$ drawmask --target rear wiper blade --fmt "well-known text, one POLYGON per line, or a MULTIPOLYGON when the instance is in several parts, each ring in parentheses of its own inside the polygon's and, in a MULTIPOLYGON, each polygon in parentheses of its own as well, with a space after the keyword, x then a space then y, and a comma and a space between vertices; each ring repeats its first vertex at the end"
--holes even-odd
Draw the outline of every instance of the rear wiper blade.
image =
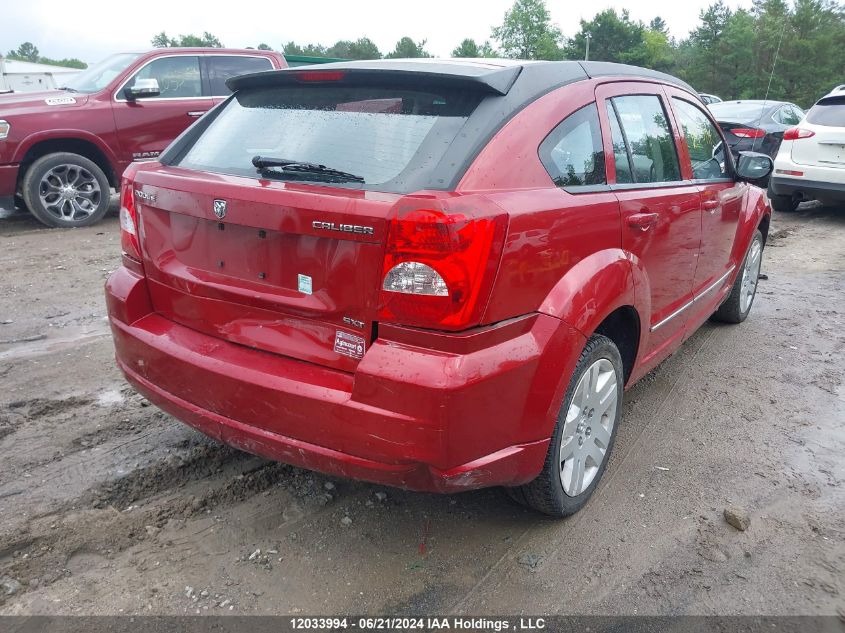
POLYGON ((321 164, 281 158, 254 156, 251 163, 262 172, 271 168, 278 167, 283 171, 319 174, 351 181, 364 183, 365 179, 358 175, 331 168, 321 164))
POLYGON ((73 88, 66 86, 62 86, 57 89, 69 92, 75 93, 79 92, 79 91, 73 88))

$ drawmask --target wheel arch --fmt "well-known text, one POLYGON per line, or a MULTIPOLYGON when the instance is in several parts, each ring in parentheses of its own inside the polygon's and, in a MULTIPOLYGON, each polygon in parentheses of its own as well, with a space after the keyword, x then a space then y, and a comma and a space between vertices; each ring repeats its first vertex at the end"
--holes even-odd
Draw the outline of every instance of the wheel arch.
POLYGON ((766 213, 760 220, 758 227, 762 234, 763 238, 763 244, 765 245, 767 241, 770 225, 771 218, 770 214, 766 213))
POLYGON ((639 314, 632 305, 624 305, 614 310, 600 323, 593 333, 605 336, 614 342, 619 351, 622 358, 624 375, 622 383, 627 384, 634 367, 639 349, 640 343, 641 326, 639 314))
POLYGON ((587 339, 594 334, 601 334, 613 340, 622 354, 626 385, 632 374, 644 335, 642 314, 648 314, 647 308, 638 298, 644 294, 638 291, 634 279, 642 273, 634 267, 628 254, 620 249, 607 249, 593 254, 582 260, 568 271, 543 301, 539 311, 559 318, 576 329, 587 339))
POLYGON ((770 224, 771 210, 765 191, 757 187, 749 186, 745 198, 742 214, 740 218, 731 260, 739 271, 755 231, 759 228, 763 234, 764 246, 766 241, 770 224))
POLYGON ((102 169, 110 185, 117 189, 119 185, 119 175, 114 168, 113 158, 109 149, 100 145, 97 139, 74 133, 70 133, 62 135, 43 138, 31 138, 19 148, 20 159, 19 160, 20 166, 18 174, 18 189, 29 168, 36 160, 48 154, 64 152, 77 154, 89 159, 102 169))

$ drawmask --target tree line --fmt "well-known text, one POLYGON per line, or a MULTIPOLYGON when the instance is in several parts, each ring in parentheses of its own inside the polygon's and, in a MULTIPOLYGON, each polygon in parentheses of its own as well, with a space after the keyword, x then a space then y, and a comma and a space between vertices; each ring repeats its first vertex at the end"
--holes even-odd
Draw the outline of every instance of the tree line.
MULTIPOLYGON (((845 83, 845 4, 832 0, 754 0, 750 9, 732 9, 719 0, 700 12, 698 23, 685 39, 671 37, 666 23, 659 15, 647 23, 632 19, 627 10, 604 9, 589 20, 581 20, 579 31, 569 38, 552 22, 545 0, 517 0, 505 14, 502 24, 492 30, 490 39, 480 43, 467 37, 451 53, 453 57, 505 57, 522 59, 569 60, 584 59, 589 41, 589 59, 631 64, 666 72, 684 79, 699 91, 716 94, 725 99, 764 98, 792 101, 806 108, 837 84, 845 83)), ((424 42, 402 37, 391 52, 383 54, 370 39, 344 40, 333 45, 285 43, 282 47, 283 53, 292 54, 359 59, 430 56, 424 42)))
MULTIPOLYGON (((453 57, 505 57, 521 59, 569 60, 584 59, 589 44, 589 59, 631 64, 666 72, 684 79, 699 91, 716 94, 727 99, 768 98, 791 101, 806 108, 835 85, 845 83, 845 4, 839 0, 754 0, 750 9, 732 9, 719 0, 700 12, 697 26, 683 39, 671 37, 667 24, 659 15, 647 23, 632 19, 627 10, 604 9, 589 20, 581 20, 579 30, 568 38, 551 19, 545 0, 516 0, 504 15, 502 24, 492 29, 489 39, 480 42, 467 37, 450 52, 453 57)), ((390 51, 382 52, 371 39, 341 40, 331 45, 290 41, 279 46, 284 54, 331 58, 362 59, 431 57, 426 40, 417 41, 404 35, 390 51)), ((208 32, 170 37, 163 30, 150 40, 155 47, 186 46, 224 47, 220 39, 208 32)), ((27 42, 8 54, 8 58, 85 68, 80 60, 50 60, 39 55, 37 47, 27 42)), ((266 42, 255 48, 272 50, 266 42)))
POLYGON ((83 69, 87 68, 86 64, 80 60, 75 58, 53 59, 47 57, 41 56, 38 48, 30 42, 23 42, 17 49, 9 50, 5 57, 11 60, 22 61, 74 68, 83 69))

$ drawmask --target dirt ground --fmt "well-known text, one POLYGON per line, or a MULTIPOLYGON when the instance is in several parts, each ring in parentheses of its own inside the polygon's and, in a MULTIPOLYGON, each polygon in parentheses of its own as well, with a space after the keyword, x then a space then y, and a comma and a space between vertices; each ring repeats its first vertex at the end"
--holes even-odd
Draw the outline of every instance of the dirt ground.
POLYGON ((102 294, 104 279, 118 265, 119 239, 116 217, 88 229, 47 231, 24 213, 0 221, 0 614, 333 614, 837 614, 845 611, 845 210, 806 205, 798 214, 776 214, 765 253, 761 285, 751 317, 740 326, 706 325, 676 354, 626 394, 622 424, 610 466, 594 498, 577 516, 565 521, 548 520, 512 503, 500 489, 449 496, 425 495, 327 477, 243 454, 219 445, 162 413, 128 388, 115 367, 102 294), (744 533, 727 524, 722 513, 727 506, 742 506, 752 517, 744 533))

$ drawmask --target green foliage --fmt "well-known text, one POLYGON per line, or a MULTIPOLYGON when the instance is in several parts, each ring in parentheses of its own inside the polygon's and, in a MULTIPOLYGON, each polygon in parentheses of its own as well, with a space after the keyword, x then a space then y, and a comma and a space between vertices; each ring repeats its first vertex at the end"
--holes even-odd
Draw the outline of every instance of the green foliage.
POLYGON ((452 51, 451 56, 457 58, 473 58, 496 57, 496 53, 488 40, 480 45, 476 43, 474 39, 466 38, 452 51))
POLYGON ((393 51, 384 56, 391 59, 401 58, 422 58, 433 57, 424 48, 427 40, 422 40, 418 43, 409 37, 405 36, 398 41, 393 51))
POLYGON ((550 15, 544 0, 516 0, 512 6, 505 14, 503 24, 493 29, 492 36, 499 44, 500 49, 506 57, 521 59, 540 59, 555 60, 564 58, 560 45, 562 36, 559 28, 551 22, 550 15))
MULTIPOLYGON (((589 20, 582 20, 578 32, 559 47, 564 38, 551 22, 544 0, 515 0, 502 25, 492 30, 504 56, 531 59, 584 59, 587 35, 591 34, 589 59, 632 64, 663 71, 683 78, 699 91, 717 94, 724 99, 763 98, 767 92, 770 99, 792 101, 806 108, 845 79, 845 6, 836 0, 753 0, 752 8, 732 10, 722 0, 718 0, 700 12, 698 25, 684 40, 676 41, 670 37, 667 23, 659 15, 646 24, 631 19, 627 10, 605 9, 589 20)), ((474 55, 473 40, 466 40, 452 52, 454 57, 474 55)))
MULTIPOLYGON (((590 48, 590 60, 596 60, 643 65, 645 61, 644 43, 643 39, 645 28, 641 21, 632 21, 627 10, 623 10, 621 16, 613 8, 600 11, 591 21, 581 20, 580 30, 567 44, 564 50, 568 59, 584 59, 586 47, 586 34, 591 33, 590 48)), ((655 39, 660 37, 657 33, 655 39)))
POLYGON ((273 49, 270 46, 265 43, 261 43, 257 46, 257 50, 270 51, 273 49))
POLYGON ((325 46, 318 44, 307 44, 303 46, 291 41, 283 45, 282 49, 285 54, 292 55, 300 55, 316 57, 327 57, 326 48, 325 46))
POLYGON ((363 60, 370 59, 379 59, 383 56, 373 41, 368 38, 364 37, 354 41, 342 40, 337 42, 327 50, 327 56, 332 57, 363 60))
MULTIPOLYGON (((792 101, 806 108, 845 79, 845 5, 839 0, 754 0, 750 9, 731 10, 723 0, 718 0, 700 12, 698 25, 683 41, 670 38, 668 24, 659 15, 646 24, 631 19, 627 10, 604 9, 589 20, 581 20, 579 31, 567 40, 552 21, 544 0, 516 0, 504 16, 503 23, 491 32, 499 50, 488 41, 481 44, 467 37, 452 52, 452 57, 505 57, 528 59, 584 59, 587 32, 590 36, 590 59, 632 64, 667 72, 688 81, 696 90, 716 94, 724 99, 763 98, 792 101)), ((377 59, 383 56, 373 41, 365 37, 354 40, 341 40, 330 46, 289 42, 282 47, 285 54, 354 59, 377 59)), ((222 42, 213 34, 168 36, 164 30, 151 39, 155 47, 187 46, 222 47, 222 42)), ((11 59, 82 68, 86 65, 78 59, 53 60, 42 56, 34 44, 26 41, 6 55, 11 59)), ((403 36, 385 58, 430 57, 425 40, 418 42, 403 36)), ((270 50, 263 42, 257 49, 270 50)))
POLYGON ((164 30, 152 38, 151 43, 154 47, 160 48, 169 47, 208 47, 221 48, 225 46, 217 37, 208 32, 204 32, 201 36, 193 35, 195 34, 181 35, 175 38, 169 38, 164 30))
POLYGON ((38 48, 30 42, 23 42, 16 50, 12 50, 6 55, 10 59, 15 59, 21 61, 38 62, 40 55, 38 48))
POLYGON ((352 59, 380 59, 382 55, 375 43, 365 37, 354 41, 348 40, 340 40, 330 47, 319 44, 313 44, 299 45, 291 41, 283 46, 283 53, 290 55, 302 55, 307 56, 352 59))
POLYGON ((30 42, 23 42, 17 49, 9 51, 6 57, 12 60, 25 61, 72 68, 83 69, 87 68, 87 64, 76 58, 54 59, 42 56, 36 46, 30 42))
POLYGON ((781 0, 755 0, 750 12, 742 9, 732 12, 720 0, 701 12, 699 25, 679 47, 678 62, 673 71, 703 92, 715 93, 726 99, 766 97, 767 90, 769 99, 792 101, 806 108, 842 80, 845 67, 845 17, 842 6, 828 0, 796 0, 792 6, 781 0))

